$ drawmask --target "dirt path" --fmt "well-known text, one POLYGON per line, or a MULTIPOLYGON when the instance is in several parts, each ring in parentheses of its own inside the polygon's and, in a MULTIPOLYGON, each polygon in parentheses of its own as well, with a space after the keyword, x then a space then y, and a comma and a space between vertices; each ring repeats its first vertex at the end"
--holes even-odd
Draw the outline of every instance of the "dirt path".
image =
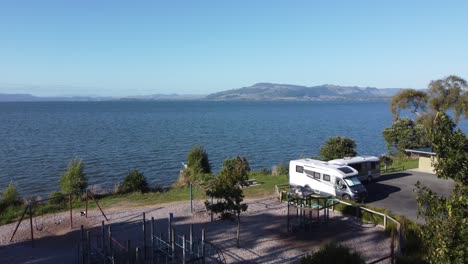
MULTIPOLYGON (((142 240, 142 224, 128 225, 121 225, 121 223, 134 221, 142 218, 144 211, 148 220, 154 217, 156 233, 167 234, 167 220, 169 213, 174 213, 173 224, 178 234, 188 233, 190 224, 194 224, 195 236, 200 237, 202 227, 206 229, 207 240, 219 247, 228 263, 296 263, 303 254, 317 249, 325 242, 336 241, 358 251, 369 263, 390 256, 390 241, 379 227, 361 225, 357 220, 331 212, 331 217, 328 225, 322 224, 315 226, 311 231, 305 232, 287 233, 286 228, 286 220, 287 206, 276 199, 271 197, 246 201, 249 205, 248 211, 241 215, 241 248, 236 248, 236 225, 234 221, 216 219, 211 223, 209 213, 203 212, 191 214, 188 202, 157 205, 135 208, 119 208, 105 209, 105 213, 111 220, 105 224, 113 224, 113 235, 122 243, 128 239, 135 243, 142 240)), ((0 227, 0 258, 3 263, 69 263, 74 261, 76 244, 79 240, 79 226, 83 225, 87 228, 94 228, 98 231, 103 219, 99 211, 94 210, 89 212, 88 218, 80 216, 79 212, 74 212, 74 229, 70 231, 67 213, 47 216, 36 219, 36 223, 43 226, 42 232, 35 230, 35 247, 31 248, 29 240, 29 222, 25 221, 20 228, 13 243, 8 242, 16 223, 11 224, 0 227), (60 224, 56 225, 57 219, 62 220, 60 224)), ((197 201, 193 207, 200 208, 202 201, 197 201)))

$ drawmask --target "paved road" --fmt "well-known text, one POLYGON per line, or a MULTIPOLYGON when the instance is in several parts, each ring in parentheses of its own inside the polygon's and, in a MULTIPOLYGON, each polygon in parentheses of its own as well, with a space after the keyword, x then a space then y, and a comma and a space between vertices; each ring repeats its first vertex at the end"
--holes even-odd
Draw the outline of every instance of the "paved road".
POLYGON ((410 170, 391 174, 383 175, 375 182, 365 185, 368 191, 369 195, 365 203, 373 206, 387 209, 396 214, 400 214, 420 223, 424 222, 422 218, 417 218, 418 210, 416 199, 415 185, 417 181, 420 181, 423 186, 427 186, 440 195, 450 195, 455 183, 451 180, 438 179, 437 175, 419 172, 415 170, 410 170))

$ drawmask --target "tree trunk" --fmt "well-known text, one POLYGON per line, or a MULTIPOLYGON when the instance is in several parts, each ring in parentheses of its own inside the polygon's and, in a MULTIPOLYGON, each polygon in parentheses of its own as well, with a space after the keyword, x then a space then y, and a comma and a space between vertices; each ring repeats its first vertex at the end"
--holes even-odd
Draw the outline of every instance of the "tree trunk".
POLYGON ((239 249, 240 245, 240 213, 238 213, 237 216, 237 246, 239 249))

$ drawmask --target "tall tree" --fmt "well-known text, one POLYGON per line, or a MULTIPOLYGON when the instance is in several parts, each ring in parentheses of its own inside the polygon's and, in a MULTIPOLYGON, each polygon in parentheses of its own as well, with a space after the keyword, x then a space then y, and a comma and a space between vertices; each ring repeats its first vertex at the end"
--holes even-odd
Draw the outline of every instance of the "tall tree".
POLYGON ((211 189, 207 191, 207 195, 221 200, 217 203, 211 204, 207 201, 205 201, 206 209, 216 213, 228 214, 234 211, 237 221, 237 233, 236 237, 237 245, 239 248, 240 238, 240 214, 248 209, 248 205, 243 202, 244 195, 242 189, 243 186, 247 186, 248 182, 248 173, 250 169, 247 158, 238 156, 234 158, 225 160, 221 171, 217 181, 214 184, 211 189))
POLYGON ((429 139, 426 135, 426 131, 422 124, 417 123, 411 119, 407 118, 402 118, 397 120, 393 123, 391 127, 385 128, 382 133, 384 138, 387 143, 387 147, 390 149, 394 148, 403 153, 405 149, 412 148, 418 148, 429 147, 430 145, 429 139))
POLYGON ((427 250, 426 260, 430 263, 467 263, 468 257, 468 186, 468 153, 466 148, 468 144, 468 137, 460 130, 455 128, 455 124, 448 115, 443 112, 438 112, 435 117, 431 131, 431 138, 434 152, 436 153, 435 159, 433 163, 438 176, 442 178, 450 178, 455 181, 455 185, 452 195, 448 197, 440 196, 427 187, 421 186, 419 181, 417 185, 418 190, 417 199, 419 210, 419 215, 423 216, 426 223, 422 226, 420 234, 427 250))
POLYGON ((354 157, 357 153, 355 149, 356 147, 354 140, 344 137, 338 136, 330 137, 324 144, 320 149, 320 154, 321 158, 325 160, 329 160, 341 158, 346 157, 354 157))

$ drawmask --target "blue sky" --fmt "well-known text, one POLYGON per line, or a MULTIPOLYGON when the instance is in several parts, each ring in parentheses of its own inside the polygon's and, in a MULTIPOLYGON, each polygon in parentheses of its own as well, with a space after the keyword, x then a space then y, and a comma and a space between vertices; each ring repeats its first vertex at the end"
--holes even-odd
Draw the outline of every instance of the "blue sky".
POLYGON ((23 92, 39 95, 100 95, 115 96, 166 93, 203 94, 251 85, 257 82, 270 82, 307 85, 328 84, 408 88, 424 88, 432 80, 454 74, 468 78, 468 1, 228 1, 35 1, 1 1, 0 8, 0 93, 23 92))

